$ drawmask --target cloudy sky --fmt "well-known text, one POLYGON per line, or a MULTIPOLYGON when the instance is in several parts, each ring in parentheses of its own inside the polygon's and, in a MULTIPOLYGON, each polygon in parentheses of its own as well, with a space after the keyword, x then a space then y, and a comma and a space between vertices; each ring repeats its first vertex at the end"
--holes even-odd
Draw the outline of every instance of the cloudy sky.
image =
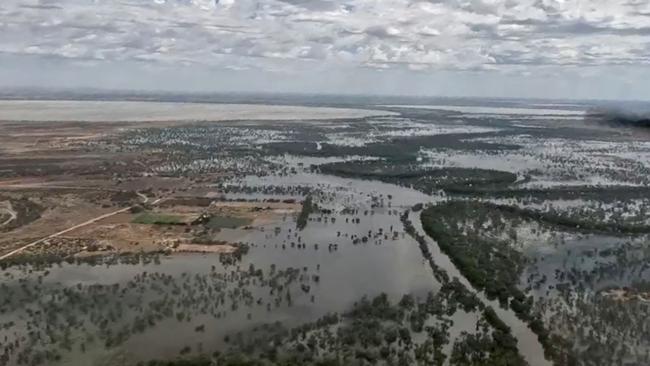
POLYGON ((38 86, 52 88, 89 87, 111 89, 142 89, 188 91, 268 91, 326 93, 408 94, 419 95, 635 99, 650 99, 650 0, 222 0, 0 0, 0 87, 38 86))

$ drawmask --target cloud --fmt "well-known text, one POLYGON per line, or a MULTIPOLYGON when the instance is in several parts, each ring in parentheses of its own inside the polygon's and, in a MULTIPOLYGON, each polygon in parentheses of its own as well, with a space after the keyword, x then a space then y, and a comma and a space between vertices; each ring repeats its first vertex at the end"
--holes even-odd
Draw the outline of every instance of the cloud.
POLYGON ((642 0, 615 1, 605 0, 262 0, 3 0, 0 6, 0 53, 17 57, 59 58, 73 62, 131 62, 162 66, 187 65, 234 70, 263 70, 292 73, 300 63, 304 68, 399 69, 421 72, 481 70, 509 73, 518 70, 527 75, 536 68, 571 65, 588 68, 612 65, 648 65, 650 38, 650 2, 642 0))

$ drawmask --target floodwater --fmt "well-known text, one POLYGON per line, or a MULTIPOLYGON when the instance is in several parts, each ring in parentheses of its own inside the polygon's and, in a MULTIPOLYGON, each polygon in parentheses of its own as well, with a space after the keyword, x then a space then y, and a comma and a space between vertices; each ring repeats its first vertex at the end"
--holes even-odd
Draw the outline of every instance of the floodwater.
MULTIPOLYGON (((281 176, 275 176, 259 178, 251 176, 243 179, 242 184, 253 186, 265 184, 276 185, 290 184, 305 185, 311 184, 320 187, 330 189, 337 187, 346 187, 345 193, 357 192, 343 201, 348 204, 354 203, 354 199, 363 199, 379 192, 385 196, 390 194, 393 198, 393 207, 399 207, 400 211, 409 208, 418 203, 433 203, 441 201, 441 197, 427 195, 411 189, 376 181, 362 181, 326 175, 300 173, 296 176, 287 177, 281 176)), ((490 301, 481 293, 476 293, 486 305, 492 306, 501 319, 512 329, 514 335, 517 339, 520 352, 531 366, 551 364, 544 357, 544 351, 535 334, 509 309, 502 309, 497 301, 490 301)), ((467 288, 472 289, 471 284, 464 277, 451 261, 440 249, 434 241, 427 237, 422 228, 419 213, 411 212, 409 218, 417 230, 426 237, 429 244, 430 250, 437 265, 446 271, 452 278, 457 277, 467 288)))
POLYGON ((593 293, 611 287, 624 287, 629 286, 634 282, 650 280, 650 273, 646 264, 648 252, 646 248, 648 236, 633 237, 598 235, 594 234, 584 235, 559 232, 556 238, 561 238, 561 242, 541 240, 533 245, 528 246, 524 254, 535 261, 527 267, 521 277, 522 288, 544 278, 546 279, 540 289, 533 289, 532 294, 536 296, 544 296, 545 291, 554 289, 560 284, 570 284, 576 288, 582 284, 593 293), (528 284, 528 278, 533 280, 528 284))
MULTIPOLYGON (((289 176, 243 177, 231 184, 250 186, 311 186, 315 200, 321 207, 331 209, 333 214, 313 214, 304 230, 298 232, 294 218, 288 217, 281 223, 254 229, 223 229, 221 238, 250 245, 250 250, 237 265, 224 266, 217 255, 182 254, 161 258, 159 263, 128 265, 95 266, 67 264, 50 268, 41 285, 42 294, 28 306, 38 308, 38 299, 64 288, 74 288, 79 284, 118 284, 125 289, 124 299, 145 306, 167 299, 172 288, 181 292, 177 297, 189 301, 182 308, 191 315, 191 321, 179 321, 173 316, 163 318, 142 332, 135 333, 118 346, 106 349, 100 344, 89 346, 84 352, 72 351, 65 354, 60 364, 71 365, 83 362, 100 364, 176 357, 183 348, 192 347, 190 353, 209 352, 224 347, 224 336, 239 332, 246 334, 261 325, 280 322, 289 327, 316 320, 329 312, 344 312, 363 296, 372 297, 384 292, 396 301, 407 292, 423 298, 430 291, 437 291, 439 286, 414 239, 404 233, 398 214, 418 203, 431 203, 439 201, 440 197, 427 195, 415 190, 375 181, 364 181, 303 172, 289 176), (246 290, 257 304, 235 306, 226 301, 225 306, 217 307, 217 317, 210 298, 206 298, 205 289, 216 285, 214 273, 228 274, 234 270, 245 271, 252 265, 266 274, 290 268, 300 273, 299 281, 287 284, 285 290, 291 293, 291 303, 282 300, 271 306, 279 297, 270 287, 248 280, 234 280, 224 284, 227 295, 246 290), (143 272, 156 276, 169 276, 171 284, 147 279, 141 287, 143 272)), ((486 304, 492 306, 503 321, 511 327, 521 353, 531 365, 547 365, 542 348, 533 332, 509 310, 502 308, 479 293, 479 298, 486 304)), ((430 249, 437 265, 471 289, 468 282, 433 241, 429 240, 430 249)), ((34 280, 35 273, 12 270, 14 277, 3 282, 9 286, 19 286, 27 279, 34 280)), ((452 338, 475 323, 476 314, 468 314, 467 319, 456 319, 459 326, 451 331, 452 338)), ((117 330, 129 326, 141 309, 135 304, 134 313, 127 312, 115 326, 117 330)), ((11 313, 3 315, 3 319, 16 319, 19 324, 26 318, 21 306, 11 313)), ((418 231, 422 231, 418 213, 411 213, 411 220, 418 231)))
MULTIPOLYGON (((498 301, 492 301, 487 298, 484 293, 475 291, 476 294, 483 303, 492 307, 502 321, 508 325, 511 329, 518 342, 517 345, 520 353, 531 366, 544 365, 551 365, 551 363, 544 358, 544 351, 536 336, 524 322, 518 318, 512 310, 501 307, 498 301)), ((426 235, 421 224, 419 212, 411 212, 409 218, 416 230, 426 238, 432 256, 436 265, 445 270, 451 278, 458 278, 461 283, 469 289, 474 289, 469 282, 456 267, 448 256, 441 251, 436 242, 426 235)))
MULTIPOLYGON (((238 332, 247 332, 258 326, 278 321, 289 327, 316 320, 329 312, 345 312, 364 295, 372 297, 384 292, 395 301, 408 293, 424 298, 429 291, 437 291, 439 287, 428 264, 424 262, 416 242, 404 232, 398 214, 403 208, 430 198, 419 192, 377 182, 363 182, 318 175, 300 174, 296 177, 264 177, 264 184, 315 184, 321 192, 317 197, 323 201, 322 206, 336 208, 340 202, 359 210, 353 214, 334 211, 331 215, 313 215, 304 230, 298 231, 291 215, 282 223, 249 230, 224 229, 221 234, 226 239, 249 244, 250 250, 237 265, 227 267, 221 264, 218 255, 181 254, 161 258, 159 263, 130 265, 124 264, 101 266, 67 264, 51 267, 38 288, 42 294, 29 303, 30 308, 39 309, 39 298, 45 298, 64 288, 73 289, 79 284, 85 286, 118 284, 127 292, 122 296, 144 306, 165 299, 173 288, 181 288, 178 298, 191 298, 197 305, 187 305, 183 308, 193 314, 191 322, 179 321, 173 316, 158 321, 143 332, 135 333, 118 346, 106 349, 100 344, 88 345, 84 352, 73 351, 65 354, 60 364, 69 365, 85 362, 113 363, 123 358, 133 361, 176 357, 185 346, 192 346, 192 353, 211 352, 224 346, 224 336, 238 332), (238 288, 249 292, 261 303, 232 309, 225 305, 226 316, 216 317, 209 311, 205 313, 192 306, 206 305, 200 297, 203 280, 211 287, 214 271, 226 274, 238 268, 245 272, 251 265, 268 275, 273 267, 278 271, 292 268, 300 271, 302 280, 286 287, 291 290, 292 304, 284 302, 268 310, 265 304, 275 301, 269 287, 234 280, 226 285, 228 294, 238 288), (158 280, 145 280, 146 286, 140 287, 141 276, 145 271, 151 276, 168 275, 177 287, 171 287, 158 280), (204 325, 202 332, 195 331, 198 325, 204 325), (306 292, 302 284, 309 284, 306 292)), ((27 273, 24 268, 10 270, 14 277, 3 281, 8 287, 19 287, 25 281, 32 281, 43 272, 27 273)), ((141 311, 137 306, 134 312, 127 310, 120 322, 113 325, 117 331, 130 324, 141 311)), ((21 307, 16 307, 11 313, 3 315, 2 321, 28 319, 21 307)), ((103 305, 97 310, 107 317, 113 306, 103 305)), ((252 184, 258 178, 248 177, 252 184)))

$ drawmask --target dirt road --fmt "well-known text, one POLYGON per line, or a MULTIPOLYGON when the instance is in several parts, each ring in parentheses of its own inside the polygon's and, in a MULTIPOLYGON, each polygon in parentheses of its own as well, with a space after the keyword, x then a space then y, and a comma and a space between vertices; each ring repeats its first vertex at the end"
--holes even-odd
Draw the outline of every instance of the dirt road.
MULTIPOLYGON (((10 257, 30 248, 40 244, 49 239, 55 238, 62 235, 75 230, 94 223, 118 214, 126 212, 130 210, 134 206, 131 206, 99 216, 95 218, 58 232, 32 242, 1 256, 0 257, 0 261, 10 257)), ((139 197, 143 198, 144 203, 148 202, 149 198, 143 194, 138 193, 139 197)), ((152 203, 155 204, 160 202, 161 198, 152 203)))
POLYGON ((7 225, 12 221, 16 219, 17 219, 17 213, 14 211, 10 201, 6 201, 4 202, 0 202, 0 213, 5 213, 9 216, 8 219, 1 223, 0 222, 0 227, 6 226, 7 225))
POLYGON ((115 215, 121 213, 128 211, 132 207, 127 207, 95 218, 74 226, 40 239, 25 245, 8 253, 4 255, 0 256, 0 261, 10 257, 27 249, 37 245, 45 241, 62 235, 85 226, 107 218, 115 215))

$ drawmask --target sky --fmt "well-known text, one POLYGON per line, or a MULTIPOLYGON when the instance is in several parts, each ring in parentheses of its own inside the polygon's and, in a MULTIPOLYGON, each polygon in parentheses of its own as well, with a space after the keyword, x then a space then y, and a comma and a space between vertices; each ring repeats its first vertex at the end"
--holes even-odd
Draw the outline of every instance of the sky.
POLYGON ((407 95, 650 100, 650 0, 210 0, 0 0, 0 87, 78 88, 203 92, 273 92, 407 95))

